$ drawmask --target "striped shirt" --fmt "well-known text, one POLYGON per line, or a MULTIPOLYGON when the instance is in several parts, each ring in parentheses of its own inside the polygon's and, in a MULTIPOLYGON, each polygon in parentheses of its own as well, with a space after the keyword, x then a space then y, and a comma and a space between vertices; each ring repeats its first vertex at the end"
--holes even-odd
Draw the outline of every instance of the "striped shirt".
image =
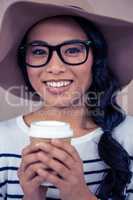
MULTIPOLYGON (((17 117, 6 121, 0 122, 0 200, 10 200, 12 199, 19 200, 23 198, 23 192, 21 187, 19 183, 19 180, 17 176, 17 171, 20 165, 21 159, 21 154, 22 150, 25 146, 29 144, 29 138, 28 134, 29 128, 25 123, 22 116, 17 117)), ((84 175, 86 183, 91 192, 95 194, 98 187, 102 181, 104 175, 109 171, 109 166, 102 161, 99 156, 98 153, 97 145, 99 141, 100 137, 102 133, 102 128, 97 128, 97 129, 83 136, 72 139, 72 144, 78 152, 83 162, 84 171, 84 175)), ((116 128, 114 130, 112 134, 115 139, 126 149, 130 156, 131 164, 130 168, 133 175, 133 117, 127 116, 124 122, 123 122, 116 128)), ((59 199, 59 190, 53 186, 50 186, 47 193, 47 199, 52 200, 59 199)), ((133 176, 131 182, 126 186, 125 190, 126 200, 133 200, 133 176)))

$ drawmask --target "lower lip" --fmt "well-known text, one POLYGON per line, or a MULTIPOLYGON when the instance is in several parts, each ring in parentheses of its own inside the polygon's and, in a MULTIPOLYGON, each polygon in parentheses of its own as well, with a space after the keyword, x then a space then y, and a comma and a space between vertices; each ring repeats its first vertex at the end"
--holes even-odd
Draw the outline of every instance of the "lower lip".
POLYGON ((46 87, 47 91, 55 95, 59 95, 67 91, 67 89, 68 91, 73 82, 72 81, 69 85, 62 87, 57 88, 59 87, 57 87, 53 88, 55 87, 50 87, 46 85, 46 87))

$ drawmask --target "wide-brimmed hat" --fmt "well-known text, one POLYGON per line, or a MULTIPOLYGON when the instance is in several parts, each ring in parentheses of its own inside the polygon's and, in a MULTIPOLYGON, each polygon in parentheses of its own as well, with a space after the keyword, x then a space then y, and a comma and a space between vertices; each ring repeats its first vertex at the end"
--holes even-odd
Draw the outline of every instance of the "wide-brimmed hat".
POLYGON ((20 96, 20 92, 18 88, 25 85, 23 77, 19 67, 17 64, 17 50, 21 40, 28 29, 30 27, 38 21, 44 18, 59 15, 67 15, 80 16, 85 18, 94 22, 103 34, 107 42, 108 46, 109 62, 109 66, 120 82, 121 86, 125 86, 132 80, 133 76, 133 23, 128 21, 124 20, 117 19, 112 17, 97 15, 96 14, 91 6, 89 8, 89 1, 90 0, 86 1, 86 6, 79 5, 76 0, 72 1, 71 5, 63 3, 65 1, 41 0, 25 0, 21 1, 18 1, 9 5, 6 10, 3 16, 0 31, 0 86, 7 90, 10 88, 10 92, 16 94, 14 95, 20 96))

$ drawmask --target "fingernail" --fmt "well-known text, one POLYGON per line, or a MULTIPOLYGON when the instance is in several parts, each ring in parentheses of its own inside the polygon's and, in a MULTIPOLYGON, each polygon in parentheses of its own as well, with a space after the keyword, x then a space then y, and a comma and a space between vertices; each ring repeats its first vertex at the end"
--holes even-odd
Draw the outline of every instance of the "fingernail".
POLYGON ((52 139, 51 142, 54 143, 59 143, 61 141, 58 139, 52 139))
POLYGON ((36 146, 39 147, 37 146, 42 146, 44 144, 41 142, 39 142, 34 145, 36 146))

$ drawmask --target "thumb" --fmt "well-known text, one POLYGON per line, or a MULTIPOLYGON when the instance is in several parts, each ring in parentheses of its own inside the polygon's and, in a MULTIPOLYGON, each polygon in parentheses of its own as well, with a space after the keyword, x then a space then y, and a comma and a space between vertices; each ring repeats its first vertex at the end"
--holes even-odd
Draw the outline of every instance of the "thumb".
POLYGON ((47 192, 48 188, 49 187, 44 186, 40 186, 40 193, 43 198, 46 197, 47 192))

